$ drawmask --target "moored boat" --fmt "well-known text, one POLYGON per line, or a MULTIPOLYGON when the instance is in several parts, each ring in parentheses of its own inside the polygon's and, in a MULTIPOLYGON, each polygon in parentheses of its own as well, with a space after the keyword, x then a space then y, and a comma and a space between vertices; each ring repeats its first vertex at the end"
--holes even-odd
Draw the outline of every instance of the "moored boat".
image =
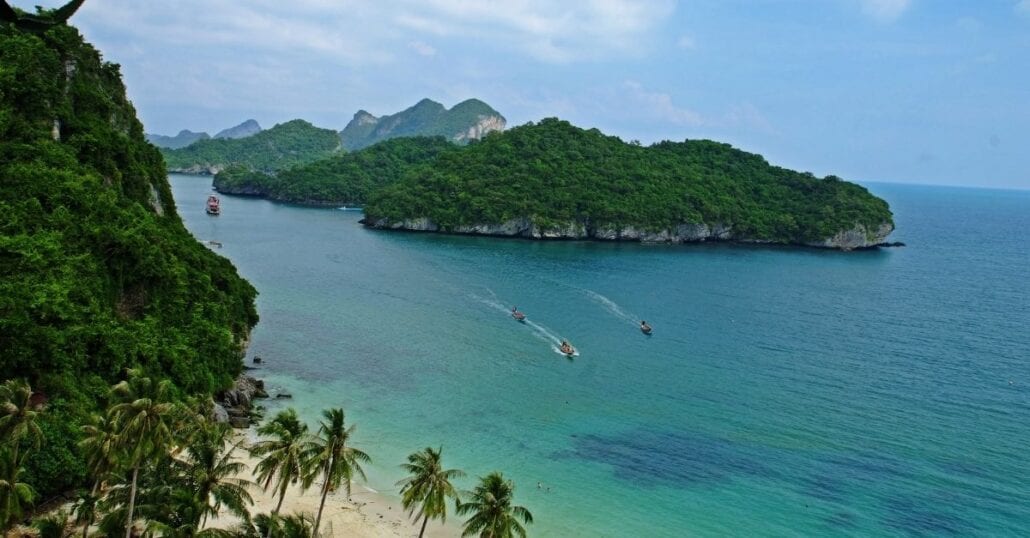
POLYGON ((210 195, 207 200, 206 209, 206 213, 210 215, 220 215, 220 202, 217 196, 213 195, 210 195))

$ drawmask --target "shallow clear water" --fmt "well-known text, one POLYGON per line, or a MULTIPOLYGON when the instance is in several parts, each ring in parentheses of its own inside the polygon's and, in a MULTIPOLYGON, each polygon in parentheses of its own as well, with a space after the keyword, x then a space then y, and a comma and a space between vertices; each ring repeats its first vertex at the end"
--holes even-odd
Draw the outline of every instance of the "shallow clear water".
POLYGON ((443 446, 446 463, 476 476, 497 469, 516 480, 518 500, 536 515, 531 534, 553 536, 1027 535, 1030 531, 1030 275, 1030 192, 1001 191, 875 184, 870 189, 890 202, 906 248, 854 253, 712 245, 673 246, 508 240, 367 231, 355 212, 294 207, 248 198, 224 197, 220 218, 202 213, 211 178, 171 176, 180 212, 197 239, 222 241, 225 254, 259 290, 260 322, 250 351, 267 362, 258 373, 313 422, 321 408, 341 405, 359 429, 355 442, 374 457, 369 486, 390 492, 405 455, 426 445, 443 446), (569 338, 581 355, 570 361, 555 351, 555 338, 569 338), (516 304, 532 323, 518 324, 506 312, 516 304), (641 318, 654 325, 654 337, 644 337, 636 327, 641 318))

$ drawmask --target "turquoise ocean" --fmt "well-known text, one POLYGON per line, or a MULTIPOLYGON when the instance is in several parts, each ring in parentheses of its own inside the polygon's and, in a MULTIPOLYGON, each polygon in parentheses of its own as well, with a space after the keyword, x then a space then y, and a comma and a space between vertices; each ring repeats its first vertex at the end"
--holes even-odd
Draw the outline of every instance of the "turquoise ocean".
POLYGON ((210 177, 171 176, 179 212, 197 239, 222 242, 220 249, 258 289, 260 316, 248 357, 261 356, 265 362, 255 373, 314 424, 321 408, 341 406, 358 428, 354 443, 373 455, 368 486, 394 496, 405 455, 426 446, 443 446, 445 463, 474 477, 498 469, 516 481, 516 500, 534 513, 534 536, 1030 536, 1030 243, 1030 192, 875 184, 868 187, 891 204, 904 248, 846 253, 802 249, 707 245, 683 246, 513 240, 370 231, 359 226, 360 212, 296 207, 252 198, 222 197, 223 215, 204 215, 210 177), (558 338, 568 338, 580 351, 571 361, 555 351, 558 338), (516 323, 506 312, 516 304, 530 323, 516 323), (655 329, 647 338, 636 327, 645 318, 655 329))

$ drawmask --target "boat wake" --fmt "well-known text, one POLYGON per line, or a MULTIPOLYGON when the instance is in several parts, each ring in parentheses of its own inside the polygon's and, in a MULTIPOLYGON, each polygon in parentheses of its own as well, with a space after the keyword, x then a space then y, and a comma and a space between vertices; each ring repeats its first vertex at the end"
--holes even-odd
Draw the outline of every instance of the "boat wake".
POLYGON ((590 297, 592 301, 603 307, 607 311, 614 316, 630 323, 635 326, 639 324, 640 318, 631 312, 628 312, 606 296, 588 289, 581 290, 590 297))
MULTIPOLYGON (((562 338, 546 327, 527 318, 522 323, 531 328, 533 336, 547 343, 552 350, 561 355, 565 356, 566 354, 560 351, 560 347, 562 338)), ((498 311, 510 316, 511 312, 510 307, 500 301, 499 297, 489 288, 483 288, 490 293, 490 297, 485 297, 472 292, 468 295, 476 301, 498 311)), ((579 356, 578 349, 572 356, 579 356)))

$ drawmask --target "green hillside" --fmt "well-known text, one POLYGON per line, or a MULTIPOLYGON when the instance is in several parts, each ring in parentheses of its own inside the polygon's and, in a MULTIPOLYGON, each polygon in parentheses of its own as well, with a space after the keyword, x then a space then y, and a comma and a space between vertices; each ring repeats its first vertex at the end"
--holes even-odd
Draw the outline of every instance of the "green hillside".
POLYGON ((241 349, 257 319, 254 288, 239 276, 230 262, 202 246, 184 227, 177 214, 160 152, 145 141, 142 127, 126 95, 118 65, 106 62, 72 27, 58 26, 42 34, 24 33, 7 24, 0 26, 0 227, 0 367, 3 379, 25 379, 49 401, 39 421, 45 440, 33 454, 22 477, 45 497, 84 481, 85 470, 77 445, 86 416, 98 408, 111 383, 124 377, 127 367, 140 367, 149 374, 172 380, 179 391, 204 395, 227 386, 242 369, 241 349))
POLYGON ((430 161, 442 152, 458 148, 441 137, 417 137, 392 139, 352 153, 343 153, 309 164, 283 171, 275 176, 251 171, 243 167, 232 167, 216 175, 213 186, 221 193, 261 196, 275 200, 315 205, 362 205, 374 190, 399 180, 412 166, 430 161))
POLYGON ((162 150, 169 170, 191 173, 213 173, 234 165, 257 171, 272 172, 307 163, 327 157, 340 149, 340 139, 335 131, 318 128, 303 120, 292 120, 248 137, 233 139, 222 138, 201 140, 182 149, 162 150))

